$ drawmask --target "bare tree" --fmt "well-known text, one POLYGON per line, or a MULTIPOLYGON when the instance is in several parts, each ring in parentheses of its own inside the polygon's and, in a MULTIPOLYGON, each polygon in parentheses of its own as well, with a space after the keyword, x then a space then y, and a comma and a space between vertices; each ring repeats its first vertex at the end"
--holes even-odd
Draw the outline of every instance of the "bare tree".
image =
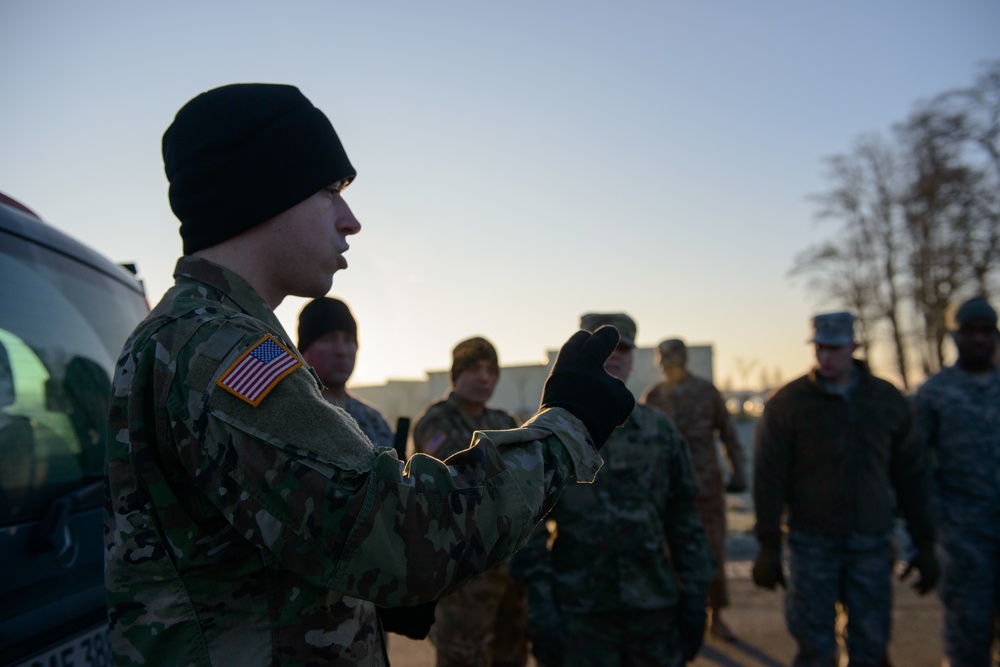
POLYGON ((859 339, 867 349, 883 340, 879 334, 888 332, 896 371, 907 388, 914 357, 925 375, 938 371, 943 365, 948 313, 957 300, 973 293, 988 295, 994 290, 1000 262, 1000 63, 989 63, 971 88, 951 90, 916 106, 914 112, 894 129, 892 144, 874 134, 861 137, 849 153, 826 159, 831 189, 812 198, 819 204, 817 217, 841 223, 832 239, 806 249, 798 255, 790 272, 793 277, 808 276, 808 287, 828 301, 850 309, 859 317, 859 339))
POLYGON ((798 256, 791 275, 812 274, 811 288, 849 308, 857 315, 859 326, 858 337, 864 349, 871 350, 880 324, 887 323, 892 344, 897 372, 904 386, 908 386, 907 340, 903 328, 903 296, 901 267, 905 262, 901 234, 901 208, 898 195, 899 187, 895 157, 886 143, 878 136, 870 135, 860 139, 851 153, 828 158, 828 175, 834 186, 827 192, 813 197, 820 205, 819 218, 839 220, 843 225, 835 240, 808 249, 798 256))

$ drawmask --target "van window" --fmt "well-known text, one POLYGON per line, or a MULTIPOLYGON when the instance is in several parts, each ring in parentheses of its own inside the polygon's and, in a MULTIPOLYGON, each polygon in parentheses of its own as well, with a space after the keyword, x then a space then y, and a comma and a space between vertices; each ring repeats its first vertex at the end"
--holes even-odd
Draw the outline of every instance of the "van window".
POLYGON ((140 291, 81 262, 17 236, 0 232, 0 357, 0 526, 38 520, 52 501, 103 476, 106 422, 111 390, 111 374, 126 336, 148 311, 140 291))

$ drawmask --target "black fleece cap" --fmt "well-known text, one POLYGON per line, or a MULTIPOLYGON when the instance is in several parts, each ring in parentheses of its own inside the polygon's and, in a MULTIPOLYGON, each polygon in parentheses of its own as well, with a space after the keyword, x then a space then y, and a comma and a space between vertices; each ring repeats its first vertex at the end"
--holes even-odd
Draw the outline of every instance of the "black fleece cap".
POLYGON ((304 306, 300 313, 298 323, 298 348, 300 352, 305 352, 308 347, 319 338, 333 331, 341 331, 349 333, 357 342, 357 325, 354 317, 346 303, 331 297, 323 297, 312 300, 304 306))
POLYGON ((227 240, 287 210, 339 180, 351 181, 357 176, 330 121, 294 86, 279 84, 245 83, 222 86, 197 95, 180 109, 161 141, 171 207, 181 223, 184 255, 227 240))

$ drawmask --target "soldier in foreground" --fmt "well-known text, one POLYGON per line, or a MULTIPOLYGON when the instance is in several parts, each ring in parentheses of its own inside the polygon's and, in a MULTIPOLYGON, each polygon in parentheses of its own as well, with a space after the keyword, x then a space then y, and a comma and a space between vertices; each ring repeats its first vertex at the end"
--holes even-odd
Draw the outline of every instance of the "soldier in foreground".
POLYGON ((813 319, 816 368, 781 388, 768 401, 758 426, 754 457, 753 493, 756 515, 756 535, 761 547, 752 571, 755 584, 768 589, 785 584, 781 561, 782 517, 786 509, 791 572, 784 606, 788 627, 798 646, 794 667, 828 667, 836 664, 836 604, 841 602, 847 613, 847 650, 851 666, 881 667, 888 664, 887 648, 891 622, 892 534, 897 507, 904 518, 915 549, 909 567, 920 572, 915 587, 923 595, 934 588, 939 575, 930 510, 929 476, 925 452, 912 432, 912 411, 906 399, 889 383, 872 375, 863 362, 854 359, 853 314, 841 312, 818 314, 813 319))
POLYGON ((724 567, 725 561, 726 521, 725 492, 740 493, 746 490, 746 458, 720 393, 709 380, 695 376, 688 369, 687 347, 681 339, 669 339, 661 342, 658 347, 660 364, 665 380, 648 389, 641 402, 662 411, 673 419, 688 445, 698 484, 697 507, 717 564, 716 574, 708 588, 709 626, 712 635, 724 641, 735 642, 738 638, 722 620, 722 610, 729 602, 724 567), (732 473, 727 485, 724 479, 716 444, 717 434, 724 447, 732 473))
POLYGON ((984 298, 972 298, 961 305, 955 316, 957 328, 952 335, 958 351, 957 362, 928 380, 916 393, 917 422, 934 460, 934 501, 942 563, 941 599, 944 607, 944 649, 952 667, 990 667, 992 644, 996 643, 994 624, 1000 612, 1000 368, 992 361, 997 345, 997 313, 984 298))
POLYGON ((118 665, 386 665, 383 634, 345 601, 345 596, 385 606, 413 605, 444 596, 515 550, 570 481, 591 481, 602 463, 598 450, 635 405, 626 387, 603 371, 603 363, 618 341, 617 331, 578 332, 563 346, 545 386, 539 413, 518 430, 479 433, 469 447, 446 462, 418 454, 405 467, 392 449, 377 449, 343 412, 328 403, 273 311, 286 296, 322 297, 330 290, 333 273, 346 267, 347 238, 361 229, 341 193, 356 174, 329 120, 293 86, 236 83, 203 93, 185 104, 163 136, 163 153, 172 209, 180 220, 185 255, 178 260, 174 285, 127 341, 117 365, 109 424, 105 529, 106 579, 113 659, 118 665))
MULTIPOLYGON (((523 584, 510 577, 506 560, 478 576, 457 591, 440 600, 430 638, 436 649, 437 667, 463 667, 474 665, 501 667, 522 667, 527 661, 526 608, 523 584)), ((499 379, 499 362, 495 347, 486 338, 474 337, 456 344, 452 352, 451 389, 447 397, 428 406, 417 420, 413 433, 415 451, 444 459, 467 447, 475 431, 513 429, 518 424, 507 411, 488 407, 499 379)))
MULTIPOLYGON (((526 546, 511 559, 511 573, 526 580, 529 604, 529 632, 533 653, 542 667, 622 667, 630 665, 678 667, 693 659, 702 645, 705 630, 707 585, 714 572, 714 563, 695 505, 696 483, 685 443, 671 419, 659 411, 640 404, 621 428, 615 430, 603 451, 606 467, 591 485, 577 485, 566 489, 547 518, 554 526, 553 534, 540 524, 526 546)), ((609 323, 620 331, 622 340, 604 365, 609 373, 626 381, 634 367, 636 323, 626 314, 585 313, 580 327, 592 331, 609 323)))

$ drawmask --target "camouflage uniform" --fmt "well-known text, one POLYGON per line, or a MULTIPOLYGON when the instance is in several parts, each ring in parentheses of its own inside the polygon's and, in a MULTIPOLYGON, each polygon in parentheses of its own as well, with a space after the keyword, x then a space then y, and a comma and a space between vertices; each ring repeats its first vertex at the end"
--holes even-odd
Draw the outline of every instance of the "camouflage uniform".
POLYGON ((786 621, 800 648, 794 662, 797 667, 836 665, 835 606, 839 600, 848 610, 848 649, 851 665, 883 665, 891 622, 891 536, 897 504, 915 541, 933 540, 927 463, 918 439, 913 437, 911 408, 904 397, 890 384, 873 376, 861 362, 855 362, 855 378, 845 394, 836 393, 814 371, 787 384, 769 399, 758 427, 754 458, 753 496, 757 518, 756 532, 761 544, 780 540, 782 514, 787 507, 791 575, 785 600, 786 621))
POLYGON ((637 405, 631 417, 613 434, 602 451, 606 464, 593 483, 566 489, 547 519, 555 522, 554 537, 549 548, 550 535, 543 523, 536 529, 526 546, 511 559, 514 575, 525 579, 532 594, 548 595, 551 590, 566 630, 565 666, 682 665, 682 656, 675 612, 680 598, 679 585, 704 595, 714 571, 713 558, 693 501, 697 491, 689 456, 679 431, 665 415, 650 407, 637 405))
POLYGON ((647 391, 642 402, 662 411, 672 418, 688 444, 699 490, 696 504, 718 567, 716 574, 709 586, 709 606, 716 609, 727 606, 729 602, 724 570, 726 531, 725 496, 725 483, 716 445, 716 432, 723 444, 732 470, 732 478, 745 486, 746 472, 746 458, 720 394, 710 381, 689 374, 675 385, 663 381, 647 391))
POLYGON ((546 410, 518 430, 477 433, 473 446, 452 458, 450 467, 429 456, 415 455, 404 467, 392 449, 375 449, 350 418, 323 398, 318 379, 304 365, 268 304, 239 276, 202 258, 181 257, 171 290, 127 342, 117 365, 109 422, 105 535, 109 619, 114 660, 119 665, 386 665, 385 651, 372 603, 391 606, 420 603, 446 595, 517 548, 569 480, 591 480, 602 462, 581 422, 562 409, 546 410), (296 362, 255 406, 217 385, 235 363, 269 334, 296 362))
POLYGON ((372 443, 379 447, 393 447, 394 435, 392 429, 382 414, 377 408, 354 396, 348 395, 346 399, 340 400, 330 400, 331 403, 341 408, 351 416, 357 423, 362 432, 367 436, 372 443))
POLYGON ((945 652, 954 667, 988 667, 993 633, 991 615, 1000 614, 1000 367, 994 366, 991 373, 971 374, 954 365, 931 378, 917 392, 917 420, 921 433, 927 440, 934 462, 934 500, 942 558, 942 579, 939 591, 945 612, 944 625, 945 652))
MULTIPOLYGON (((527 661, 526 612, 523 585, 510 577, 506 561, 476 577, 456 592, 440 600, 436 610, 436 619, 429 636, 436 648, 438 667, 523 666, 527 661)), ((508 412, 487 407, 479 417, 473 416, 463 411, 452 396, 429 406, 419 418, 414 429, 414 450, 444 459, 467 447, 474 431, 514 429, 518 424, 508 412)))

